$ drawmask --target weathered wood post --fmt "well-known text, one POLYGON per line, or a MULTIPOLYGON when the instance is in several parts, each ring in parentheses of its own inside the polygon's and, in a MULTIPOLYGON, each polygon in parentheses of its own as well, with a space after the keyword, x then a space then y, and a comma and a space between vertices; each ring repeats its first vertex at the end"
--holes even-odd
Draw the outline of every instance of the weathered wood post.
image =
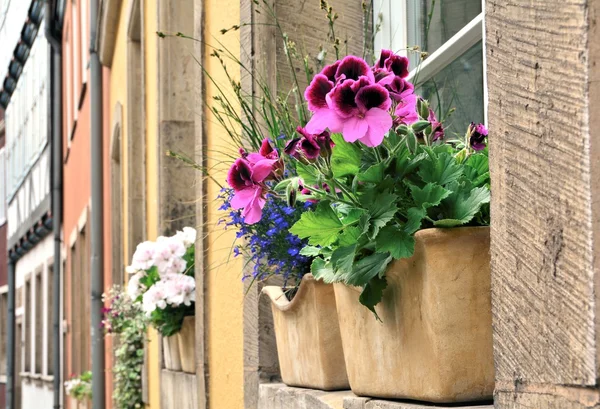
POLYGON ((600 407, 598 384, 599 371, 598 306, 600 244, 600 126, 600 41, 597 22, 600 0, 489 0, 486 6, 488 84, 489 94, 490 164, 492 179, 492 275, 494 346, 496 370, 496 408, 556 408, 567 409, 600 407))

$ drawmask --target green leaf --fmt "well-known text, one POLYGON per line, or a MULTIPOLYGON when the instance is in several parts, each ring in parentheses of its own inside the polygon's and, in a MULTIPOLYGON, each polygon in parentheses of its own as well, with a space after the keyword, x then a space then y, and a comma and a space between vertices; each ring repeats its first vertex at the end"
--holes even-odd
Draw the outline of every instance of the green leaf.
POLYGON ((330 263, 327 262, 321 258, 317 256, 313 261, 311 265, 311 272, 315 279, 322 280, 327 283, 331 283, 336 281, 336 277, 333 269, 330 263))
POLYGON ((357 175, 359 181, 370 183, 378 183, 382 181, 384 177, 385 163, 382 162, 371 166, 365 171, 357 175))
POLYGON ((375 315, 377 319, 381 321, 374 308, 381 301, 383 297, 383 292, 387 286, 387 281, 385 277, 374 277, 364 286, 362 291, 359 297, 359 302, 371 310, 375 315))
POLYGON ((415 232, 420 229, 422 220, 426 215, 426 211, 422 208, 409 208, 407 212, 407 221, 404 226, 404 231, 409 234, 413 234, 415 232))
POLYGON ((306 165, 298 161, 295 164, 296 168, 296 172, 299 177, 303 180, 304 184, 310 186, 314 186, 318 184, 318 170, 314 166, 306 165))
POLYGON ((366 285, 368 281, 384 272, 387 266, 392 259, 391 255, 388 253, 376 253, 363 258, 354 264, 353 268, 349 274, 344 274, 344 282, 349 285, 362 286, 366 285))
POLYGON ((335 177, 342 177, 348 175, 354 175, 358 173, 361 162, 361 149, 355 144, 349 143, 344 140, 341 134, 333 134, 331 137, 335 145, 332 151, 331 164, 332 170, 335 177))
POLYGON ((338 246, 349 246, 357 243, 363 231, 360 226, 351 226, 344 229, 343 233, 339 235, 338 246))
POLYGON ((337 206, 338 213, 341 221, 344 225, 351 225, 356 224, 365 213, 366 213, 364 209, 355 208, 351 207, 347 207, 337 206))
POLYGON ((389 253, 393 258, 397 259, 408 258, 412 256, 414 252, 415 241, 413 235, 408 233, 394 225, 390 225, 383 228, 376 237, 376 247, 378 253, 389 253))
POLYGON ((468 191, 460 189, 443 201, 441 208, 444 219, 435 221, 433 225, 443 227, 452 227, 468 223, 479 211, 482 205, 490 202, 490 192, 488 188, 484 187, 478 187, 468 191))
POLYGON ((398 196, 394 194, 387 192, 380 193, 373 189, 366 192, 360 199, 361 204, 367 209, 370 218, 370 222, 372 230, 372 236, 375 237, 381 228, 387 224, 394 216, 398 209, 397 204, 398 196))
POLYGON ((430 153, 429 160, 422 162, 418 173, 424 182, 429 183, 436 183, 442 186, 455 181, 462 175, 462 168, 449 153, 441 153, 436 156, 432 153, 430 153))
POLYGON ((451 192, 441 186, 434 183, 429 183, 422 188, 422 189, 414 185, 410 185, 411 194, 417 205, 427 209, 427 208, 439 205, 441 201, 449 196, 451 192))
POLYGON ((321 254, 321 248, 313 246, 306 246, 300 250, 299 254, 304 256, 311 257, 315 257, 321 254))
POLYGON ((304 212, 301 217, 292 227, 289 231, 294 234, 303 239, 307 238, 310 245, 325 247, 335 242, 338 238, 339 234, 344 227, 337 215, 328 202, 322 200, 314 211, 304 212))
POLYGON ((348 246, 340 247, 333 252, 331 259, 331 263, 336 271, 340 271, 342 274, 351 271, 353 266, 356 250, 357 244, 353 244, 348 246))
POLYGON ((487 156, 482 154, 474 154, 469 156, 465 164, 465 165, 470 167, 477 171, 477 175, 482 175, 489 172, 489 160, 487 156))

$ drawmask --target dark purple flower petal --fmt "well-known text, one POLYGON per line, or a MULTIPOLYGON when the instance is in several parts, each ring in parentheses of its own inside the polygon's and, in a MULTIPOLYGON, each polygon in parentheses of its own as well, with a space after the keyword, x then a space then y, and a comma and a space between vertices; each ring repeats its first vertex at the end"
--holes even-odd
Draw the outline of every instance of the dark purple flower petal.
POLYGON ((389 96, 389 92, 383 87, 377 84, 373 84, 361 87, 356 94, 356 103, 361 111, 366 111, 372 108, 378 108, 385 111, 389 109, 391 105, 391 101, 389 96))
POLYGON ((430 107, 429 112, 428 119, 426 119, 430 122, 432 130, 431 133, 432 137, 432 141, 436 141, 444 138, 444 130, 442 125, 437 119, 433 110, 430 107))
POLYGON ((305 157, 310 160, 314 160, 319 157, 320 153, 320 147, 317 141, 312 135, 308 134, 303 138, 302 137, 300 144, 300 148, 304 154, 305 157))
POLYGON ((374 68, 384 68, 385 66, 385 62, 390 56, 394 54, 392 50, 382 49, 381 51, 379 60, 375 63, 374 68))
POLYGON ((396 76, 399 76, 403 78, 407 77, 409 73, 408 69, 409 63, 408 58, 394 54, 393 54, 387 58, 385 62, 385 68, 396 76))
POLYGON ((389 92, 390 96, 395 102, 399 102, 406 98, 414 93, 414 85, 399 76, 395 76, 391 83, 385 86, 389 92))
POLYGON ((297 151, 299 142, 300 142, 301 138, 294 138, 287 143, 285 149, 284 147, 284 152, 288 155, 293 157, 297 157, 298 153, 297 151))
POLYGON ((347 118, 354 115, 358 112, 358 107, 355 100, 356 95, 356 91, 354 91, 352 85, 357 81, 351 80, 347 80, 336 86, 329 95, 329 99, 331 104, 331 108, 335 111, 336 114, 344 118, 347 118))
POLYGON ((479 124, 471 123, 469 127, 469 131, 470 135, 469 140, 469 146, 476 151, 480 151, 486 148, 486 139, 488 135, 488 130, 483 124, 479 124))
POLYGON ((328 93, 332 90, 334 86, 333 82, 328 80, 326 76, 321 74, 315 76, 306 90, 304 96, 308 104, 308 108, 313 112, 319 109, 323 108, 327 108, 327 104, 326 97, 328 93))
POLYGON ((370 68, 366 62, 362 59, 358 57, 354 56, 346 56, 340 63, 337 69, 335 76, 335 81, 352 80, 357 80, 363 76, 367 77, 370 81, 374 82, 374 77, 372 72, 370 68))
POLYGON ((268 159, 277 159, 278 155, 277 151, 274 150, 269 141, 268 138, 264 138, 262 142, 261 147, 259 151, 259 154, 268 159))
POLYGON ((246 188, 255 185, 252 181, 252 171, 247 161, 241 158, 235 161, 228 172, 227 179, 228 184, 236 191, 239 191, 246 188))
POLYGON ((332 83, 335 82, 335 76, 338 68, 340 64, 339 60, 334 63, 330 65, 324 67, 320 74, 325 76, 328 80, 332 82, 332 83))

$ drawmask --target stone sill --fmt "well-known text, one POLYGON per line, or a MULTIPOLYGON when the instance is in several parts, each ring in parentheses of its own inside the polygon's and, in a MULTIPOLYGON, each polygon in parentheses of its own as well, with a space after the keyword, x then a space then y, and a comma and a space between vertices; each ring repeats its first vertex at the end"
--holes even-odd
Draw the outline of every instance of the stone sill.
POLYGON ((262 384, 259 388, 259 400, 258 409, 429 409, 438 407, 442 407, 456 409, 493 409, 493 404, 483 405, 480 403, 458 405, 441 405, 413 402, 389 401, 358 397, 350 391, 342 391, 330 392, 290 387, 283 384, 262 384))

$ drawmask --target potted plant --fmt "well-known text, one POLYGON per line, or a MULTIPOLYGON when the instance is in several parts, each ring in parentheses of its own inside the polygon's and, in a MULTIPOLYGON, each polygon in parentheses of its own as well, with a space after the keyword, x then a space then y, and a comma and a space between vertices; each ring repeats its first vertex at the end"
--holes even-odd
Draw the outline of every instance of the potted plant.
POLYGON ((104 316, 102 323, 106 336, 115 336, 118 342, 114 344, 115 348, 112 369, 112 373, 114 377, 114 387, 112 397, 115 409, 144 408, 142 381, 142 374, 144 362, 144 348, 148 319, 141 308, 141 303, 133 302, 120 286, 114 286, 102 297, 105 303, 104 316))
POLYGON ((130 298, 141 304, 141 308, 146 314, 151 325, 155 327, 163 337, 163 353, 166 369, 195 373, 195 344, 194 340, 195 328, 194 309, 195 294, 194 261, 196 230, 190 227, 186 227, 171 237, 160 237, 155 241, 147 241, 139 244, 133 256, 131 265, 126 268, 130 276, 127 291, 130 298))
POLYGON ((237 204, 244 212, 256 210, 265 194, 286 195, 291 205, 295 200, 316 202, 289 231, 309 243, 298 254, 314 257, 310 268, 314 278, 334 285, 346 366, 352 391, 360 395, 387 398, 406 398, 440 402, 454 402, 489 399, 493 391, 493 374, 489 258, 489 175, 486 143, 487 131, 483 125, 470 124, 463 137, 445 138, 444 127, 426 101, 414 94, 414 86, 407 81, 408 60, 385 49, 372 68, 360 57, 348 56, 325 68, 313 78, 305 93, 308 108, 312 113, 311 119, 286 146, 285 153, 295 160, 296 176, 279 181, 272 189, 253 175, 271 175, 276 163, 261 162, 256 171, 252 166, 232 168, 245 184, 243 198, 237 204))
POLYGON ((85 409, 92 396, 92 388, 91 383, 92 379, 92 375, 91 371, 87 371, 78 376, 72 376, 69 380, 64 383, 66 395, 71 399, 70 405, 71 409, 85 409))
POLYGON ((236 227, 241 243, 236 244, 233 251, 235 256, 243 256, 252 268, 243 279, 251 280, 251 284, 277 277, 279 285, 264 286, 262 292, 270 297, 272 309, 281 377, 287 385, 331 390, 349 388, 345 367, 332 284, 316 281, 309 272, 313 257, 299 252, 308 244, 289 231, 290 227, 300 219, 301 215, 313 206, 309 200, 304 206, 290 207, 285 195, 265 194, 291 169, 284 164, 283 157, 265 138, 258 153, 246 153, 244 149, 229 171, 227 180, 230 188, 223 190, 220 198, 223 202, 221 210, 228 212, 222 221, 228 227, 236 227), (303 358, 301 364, 297 361, 300 354, 303 358))

